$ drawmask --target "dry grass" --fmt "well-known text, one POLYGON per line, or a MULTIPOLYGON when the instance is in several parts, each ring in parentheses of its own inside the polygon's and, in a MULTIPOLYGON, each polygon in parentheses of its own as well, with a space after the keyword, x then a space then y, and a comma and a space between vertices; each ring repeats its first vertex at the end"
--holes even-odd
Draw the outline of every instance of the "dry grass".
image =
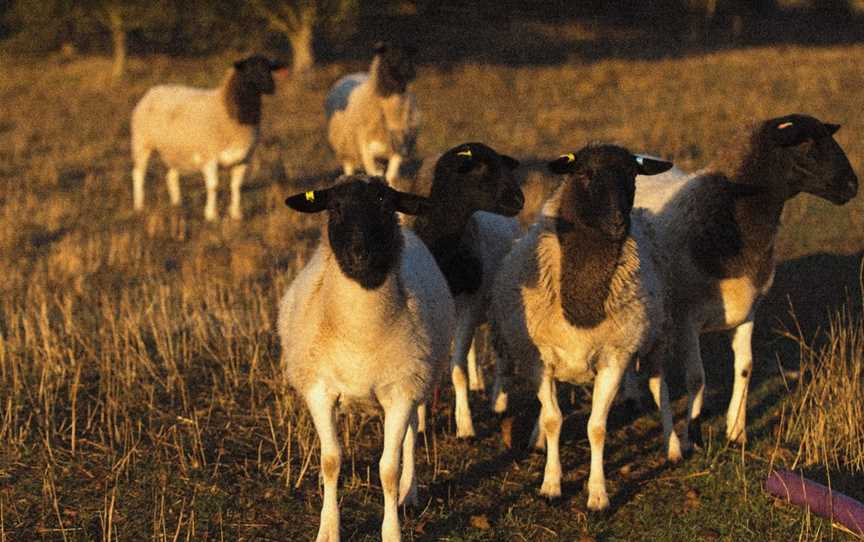
MULTIPOLYGON (((304 84, 290 82, 265 104, 264 137, 243 199, 245 222, 212 225, 202 222, 203 183, 199 175, 183 178, 184 209, 170 209, 160 167, 148 176, 146 214, 132 214, 127 115, 138 97, 157 81, 216 85, 229 56, 200 59, 134 58, 128 83, 107 87, 108 60, 82 59, 66 64, 43 59, 2 58, 3 70, 16 76, 0 79, 0 413, 0 540, 158 540, 309 539, 318 525, 317 440, 305 409, 280 381, 274 325, 276 301, 318 240, 319 218, 291 215, 281 204, 286 194, 328 181, 337 164, 326 145, 321 104, 327 87, 345 67, 323 67, 304 84)), ((855 142, 863 130, 864 74, 859 67, 864 47, 755 49, 651 62, 617 60, 549 67, 465 65, 421 67, 416 87, 426 123, 418 145, 425 156, 466 140, 481 140, 528 163, 534 212, 550 182, 536 167, 544 160, 595 139, 611 140, 675 159, 684 168, 703 167, 729 140, 742 120, 801 110, 847 126, 838 135, 857 171, 864 171, 864 150, 855 142)), ((606 517, 589 517, 583 507, 587 457, 583 410, 571 408, 566 424, 564 502, 556 507, 535 498, 542 458, 502 454, 481 396, 474 396, 480 436, 473 445, 455 441, 445 393, 418 456, 422 506, 405 518, 405 537, 426 540, 490 540, 608 538, 694 539, 714 536, 725 539, 790 538, 804 532, 833 538, 831 529, 786 509, 777 509, 757 489, 765 464, 757 460, 742 461, 712 439, 708 451, 673 469, 662 465, 654 414, 611 432, 608 466, 614 511, 606 517)), ((380 520, 377 458, 381 429, 377 418, 344 418, 343 535, 348 539, 374 539, 380 520)), ((851 253, 864 247, 861 198, 840 209, 804 196, 789 206, 779 248, 790 257, 820 249, 851 253)), ((774 442, 769 430, 760 439, 758 429, 776 427, 781 385, 766 372, 753 391, 754 454, 765 456, 774 442)), ((857 342, 830 350, 832 359, 860 360, 861 335, 838 320, 837 332, 857 342)), ((776 345, 762 335, 758 355, 771 360, 776 345)), ((838 369, 857 365, 837 363, 823 389, 837 390, 838 369)), ((827 375, 814 369, 810 383, 827 375)))
POLYGON ((864 472, 864 355, 864 322, 860 313, 854 313, 847 305, 831 317, 825 339, 815 346, 809 345, 799 332, 794 338, 800 347, 800 384, 794 388, 788 400, 789 412, 784 429, 784 438, 798 448, 792 466, 823 466, 827 469, 858 473, 864 472))

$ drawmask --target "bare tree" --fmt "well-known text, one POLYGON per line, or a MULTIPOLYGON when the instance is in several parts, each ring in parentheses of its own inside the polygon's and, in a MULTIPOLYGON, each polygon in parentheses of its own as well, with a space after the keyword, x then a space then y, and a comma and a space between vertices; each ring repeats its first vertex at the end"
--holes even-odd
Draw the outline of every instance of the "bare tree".
POLYGON ((291 44, 293 57, 293 72, 298 73, 304 72, 314 65, 315 60, 312 42, 316 28, 325 24, 344 23, 356 15, 359 4, 357 0, 252 0, 251 4, 255 11, 275 31, 285 36, 291 44))

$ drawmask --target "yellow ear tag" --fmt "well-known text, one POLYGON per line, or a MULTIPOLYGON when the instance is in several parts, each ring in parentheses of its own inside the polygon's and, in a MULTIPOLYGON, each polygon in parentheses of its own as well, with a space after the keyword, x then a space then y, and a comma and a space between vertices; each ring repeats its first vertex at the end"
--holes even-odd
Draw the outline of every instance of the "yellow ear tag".
POLYGON ((568 163, 576 161, 575 160, 575 155, 572 153, 568 153, 560 156, 560 158, 567 158, 568 163))
POLYGON ((305 192, 305 199, 310 202, 314 202, 315 198, 315 196, 314 191, 309 191, 305 192))
POLYGON ((777 126, 778 129, 785 129, 791 127, 795 123, 791 122, 785 122, 777 126))
POLYGON ((456 152, 457 156, 462 156, 470 158, 474 157, 470 149, 468 149, 464 151, 456 152))

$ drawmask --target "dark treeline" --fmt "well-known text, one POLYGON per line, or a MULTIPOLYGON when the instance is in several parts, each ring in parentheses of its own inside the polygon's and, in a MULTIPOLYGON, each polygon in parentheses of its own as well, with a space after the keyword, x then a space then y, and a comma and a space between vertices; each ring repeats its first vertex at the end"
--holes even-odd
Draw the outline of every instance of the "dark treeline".
POLYGON ((853 0, 580 0, 488 0, 484 1, 426 0, 222 0, 214 3, 207 0, 0 0, 0 36, 9 50, 32 53, 113 53, 115 76, 122 75, 127 54, 197 55, 224 50, 271 50, 293 58, 295 70, 304 71, 317 62, 366 57, 370 41, 381 38, 407 36, 421 48, 421 59, 431 61, 453 61, 468 58, 508 64, 558 62, 575 53, 592 59, 607 56, 662 56, 700 48, 788 42, 823 43, 859 41, 864 31, 853 0), (526 22, 565 24, 576 20, 598 31, 592 43, 576 43, 524 30, 512 32, 513 25, 526 22))

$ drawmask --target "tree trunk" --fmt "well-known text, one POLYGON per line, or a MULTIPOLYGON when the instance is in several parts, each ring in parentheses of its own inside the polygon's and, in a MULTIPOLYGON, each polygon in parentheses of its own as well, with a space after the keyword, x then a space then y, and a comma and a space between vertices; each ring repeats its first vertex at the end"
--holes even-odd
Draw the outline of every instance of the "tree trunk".
POLYGON ((108 9, 109 24, 112 36, 113 52, 112 81, 118 81, 123 77, 125 70, 127 53, 126 34, 123 24, 123 20, 122 15, 119 9, 108 9))
POLYGON ((301 20, 301 24, 295 31, 291 32, 288 36, 292 49, 293 57, 293 67, 292 69, 295 74, 301 74, 308 71, 314 64, 315 60, 312 45, 314 18, 310 19, 304 16, 301 20))

